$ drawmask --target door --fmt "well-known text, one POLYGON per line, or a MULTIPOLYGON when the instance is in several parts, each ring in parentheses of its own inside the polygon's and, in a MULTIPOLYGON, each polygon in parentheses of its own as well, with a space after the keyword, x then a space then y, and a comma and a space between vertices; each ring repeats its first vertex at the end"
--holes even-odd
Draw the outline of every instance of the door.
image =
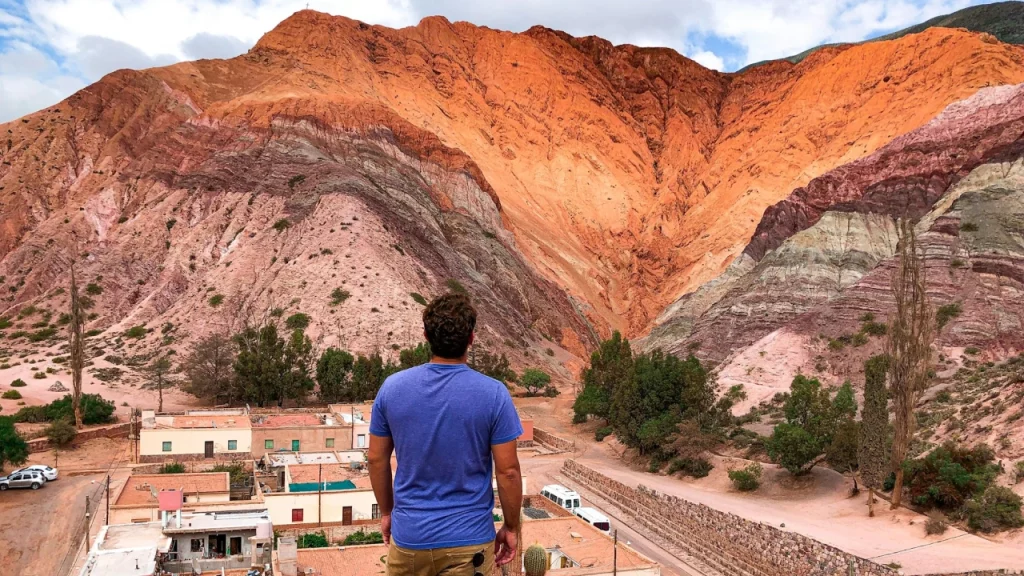
POLYGON ((25 486, 25 485, 22 479, 22 474, 18 473, 19 474, 12 474, 8 477, 9 483, 10 488, 20 488, 25 486))
POLYGON ((242 541, 241 537, 231 537, 229 543, 228 555, 240 555, 242 552, 242 541))
POLYGON ((351 506, 344 506, 343 509, 343 517, 342 524, 346 526, 352 525, 352 521, 353 511, 351 506))
POLYGON ((205 441, 205 458, 214 458, 214 441, 205 441))

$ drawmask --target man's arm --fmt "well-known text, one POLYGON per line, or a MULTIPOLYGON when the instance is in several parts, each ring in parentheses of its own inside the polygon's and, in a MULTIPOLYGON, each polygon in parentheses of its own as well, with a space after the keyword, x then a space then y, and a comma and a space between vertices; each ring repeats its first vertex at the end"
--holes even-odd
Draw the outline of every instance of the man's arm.
POLYGON ((495 472, 499 499, 504 519, 504 525, 497 536, 495 544, 495 551, 496 561, 499 566, 506 564, 513 559, 518 545, 518 533, 520 525, 520 515, 522 504, 522 479, 520 465, 517 452, 517 441, 513 440, 502 444, 491 446, 495 468, 495 472))
POLYGON ((369 448, 367 456, 371 483, 381 516, 382 532, 385 544, 390 544, 391 521, 390 517, 394 506, 393 481, 391 465, 391 458, 394 448, 394 444, 391 436, 378 436, 371 433, 369 448))

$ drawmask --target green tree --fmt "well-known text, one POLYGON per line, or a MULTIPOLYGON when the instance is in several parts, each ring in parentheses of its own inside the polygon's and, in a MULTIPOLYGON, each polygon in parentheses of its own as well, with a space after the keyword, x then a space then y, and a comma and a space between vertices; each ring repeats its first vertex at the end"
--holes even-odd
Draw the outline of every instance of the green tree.
POLYGON ((402 349, 399 353, 399 365, 401 369, 406 369, 428 363, 432 356, 429 344, 425 343, 420 343, 412 348, 402 349))
POLYGON ((187 379, 183 388, 188 392, 198 397, 220 403, 228 403, 240 400, 242 396, 235 383, 233 368, 236 351, 235 341, 224 334, 215 332, 196 341, 193 345, 183 364, 184 372, 187 379))
POLYGON ((172 366, 170 360, 165 356, 161 356, 148 365, 145 371, 147 375, 157 388, 158 392, 158 412, 163 412, 163 389, 166 382, 166 376, 170 371, 172 366))
POLYGON ((505 383, 517 381, 517 374, 511 369, 509 360, 505 354, 492 353, 485 349, 481 348, 477 351, 478 346, 474 345, 471 349, 468 364, 471 368, 485 375, 505 383))
POLYGON ((577 421, 592 415, 609 421, 611 414, 611 400, 616 388, 631 378, 633 371, 633 358, 629 341, 623 338, 619 332, 615 331, 610 339, 603 341, 597 350, 592 353, 589 367, 584 369, 581 374, 582 389, 574 406, 577 421))
POLYGON ((869 515, 874 516, 875 491, 881 489, 883 482, 891 470, 888 443, 889 435, 888 391, 886 387, 886 377, 889 360, 886 355, 878 355, 871 358, 865 362, 865 383, 864 400, 857 455, 859 475, 869 490, 868 500, 869 515))
POLYGON ((831 443, 827 451, 826 460, 831 467, 838 472, 851 474, 854 481, 854 493, 858 491, 856 472, 858 465, 858 449, 861 424, 851 418, 843 421, 838 424, 831 443))
POLYGON ((774 430, 766 445, 768 453, 772 460, 793 474, 798 475, 806 474, 812 468, 815 461, 821 454, 823 450, 822 442, 803 427, 798 425, 784 422, 777 425, 774 430))
POLYGON ((53 422, 46 428, 44 433, 52 445, 62 447, 69 445, 75 438, 77 431, 72 423, 65 419, 61 419, 53 422))
POLYGON ((551 378, 548 374, 541 370, 533 368, 529 368, 524 371, 519 380, 519 384, 523 386, 527 391, 527 396, 535 396, 541 393, 551 382, 551 378))
POLYGON ((20 466, 27 460, 29 452, 27 443, 20 435, 17 431, 14 425, 14 418, 10 417, 0 417, 0 471, 8 463, 15 466, 20 466))
POLYGON ((837 429, 840 425, 852 421, 857 409, 851 384, 847 381, 832 399, 827 389, 822 388, 818 380, 799 374, 793 380, 790 393, 784 406, 785 422, 777 425, 766 446, 772 459, 795 475, 806 474, 824 457, 831 446, 837 429))
POLYGON ((399 367, 391 362, 385 363, 382 357, 377 351, 369 356, 359 355, 355 360, 352 371, 352 388, 353 400, 358 401, 373 400, 376 396, 377 392, 387 377, 398 371, 399 367))
POLYGON ((254 402, 261 407, 275 401, 280 407, 286 398, 301 400, 315 386, 312 376, 313 360, 312 343, 302 330, 294 330, 287 339, 281 338, 275 323, 267 323, 261 326, 250 326, 234 337, 238 351, 233 368, 244 399, 254 402))
POLYGON ((349 352, 331 347, 324 351, 317 363, 316 372, 319 389, 319 397, 322 402, 328 403, 354 399, 351 393, 351 377, 354 361, 353 357, 349 352))

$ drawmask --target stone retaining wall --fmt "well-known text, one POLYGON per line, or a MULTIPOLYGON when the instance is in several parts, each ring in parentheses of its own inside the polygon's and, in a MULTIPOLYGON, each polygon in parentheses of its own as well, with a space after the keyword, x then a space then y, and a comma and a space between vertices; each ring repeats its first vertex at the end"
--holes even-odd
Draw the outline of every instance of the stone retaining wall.
MULTIPOLYGON (((130 423, 122 423, 113 425, 84 430, 77 433, 72 444, 76 445, 91 439, 103 437, 112 438, 116 438, 127 437, 130 429, 130 423)), ((44 437, 27 441, 30 453, 41 452, 50 449, 50 444, 48 438, 44 437)))
MULTIPOLYGON (((727 576, 897 576, 899 572, 796 533, 785 531, 770 525, 755 522, 672 496, 660 494, 643 486, 633 489, 572 460, 566 460, 562 469, 563 474, 616 505, 637 524, 663 537, 671 543, 727 576)), ((1024 576, 1023 571, 993 570, 928 576, 1024 576)))
POLYGON ((557 451, 565 452, 574 450, 575 446, 573 442, 563 439, 541 428, 535 427, 533 433, 534 442, 535 441, 557 451))
POLYGON ((290 536, 297 537, 304 534, 310 534, 324 532, 327 539, 332 545, 341 543, 350 534, 361 531, 368 533, 381 531, 380 520, 355 521, 352 525, 341 525, 337 523, 327 523, 320 527, 315 524, 277 526, 273 527, 278 536, 290 536))

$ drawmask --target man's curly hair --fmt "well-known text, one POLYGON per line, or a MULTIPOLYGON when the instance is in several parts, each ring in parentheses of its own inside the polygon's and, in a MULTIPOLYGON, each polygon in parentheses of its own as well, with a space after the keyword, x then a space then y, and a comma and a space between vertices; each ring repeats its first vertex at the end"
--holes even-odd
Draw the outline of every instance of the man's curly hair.
POLYGON ((476 324, 476 311, 467 295, 450 293, 434 299, 423 312, 423 319, 425 334, 430 346, 432 354, 445 359, 458 359, 465 354, 476 324))

